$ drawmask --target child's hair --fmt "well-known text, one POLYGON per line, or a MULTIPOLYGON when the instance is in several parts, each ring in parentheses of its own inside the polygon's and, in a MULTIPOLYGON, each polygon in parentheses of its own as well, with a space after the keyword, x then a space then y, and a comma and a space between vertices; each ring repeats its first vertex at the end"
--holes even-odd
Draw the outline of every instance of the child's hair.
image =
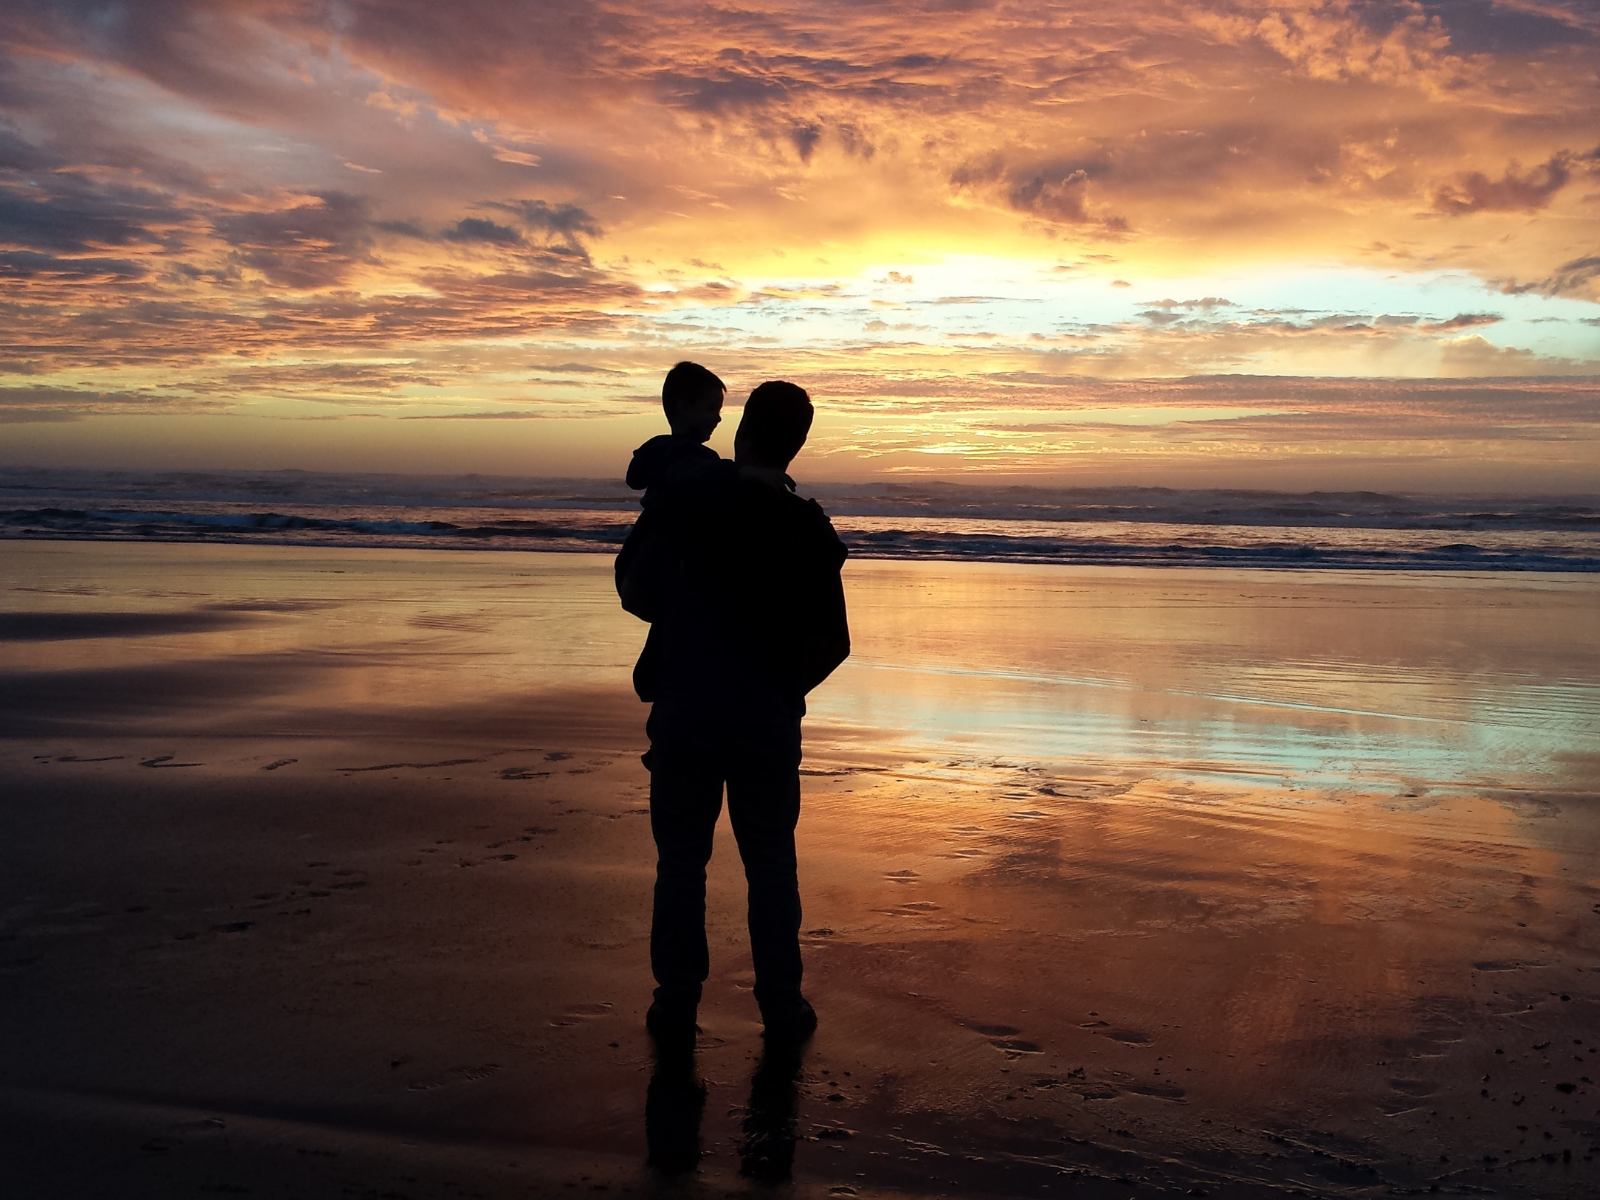
POLYGON ((663 383, 662 392, 663 409, 669 421, 674 420, 681 411, 707 393, 715 392, 719 397, 726 392, 726 387, 719 377, 704 367, 694 362, 680 361, 669 370, 663 383))
POLYGON ((807 392, 797 385, 786 381, 767 381, 753 390, 746 402, 738 433, 765 464, 787 464, 796 456, 806 440, 815 413, 807 392))

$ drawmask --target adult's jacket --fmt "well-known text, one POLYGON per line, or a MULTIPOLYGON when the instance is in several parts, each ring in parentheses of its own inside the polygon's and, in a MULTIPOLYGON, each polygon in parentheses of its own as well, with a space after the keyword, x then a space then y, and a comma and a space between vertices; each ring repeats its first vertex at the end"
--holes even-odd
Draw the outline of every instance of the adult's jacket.
POLYGON ((787 490, 740 478, 732 464, 721 462, 684 480, 655 489, 616 560, 616 582, 624 607, 653 626, 633 676, 640 699, 653 702, 651 739, 767 741, 791 737, 805 711, 804 697, 849 655, 850 641, 840 570, 847 552, 820 506, 787 490))

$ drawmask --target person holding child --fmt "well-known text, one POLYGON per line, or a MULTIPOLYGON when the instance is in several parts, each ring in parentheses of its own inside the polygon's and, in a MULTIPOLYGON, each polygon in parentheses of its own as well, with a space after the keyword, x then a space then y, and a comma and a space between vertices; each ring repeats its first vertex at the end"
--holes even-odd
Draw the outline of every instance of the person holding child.
POLYGON ((720 379, 695 363, 678 363, 667 376, 662 401, 672 432, 641 445, 629 467, 628 484, 645 490, 643 510, 616 561, 616 584, 625 609, 652 624, 634 676, 636 691, 653 706, 648 720, 651 824, 658 852, 650 958, 657 985, 646 1025, 659 1042, 692 1045, 709 958, 705 930, 705 874, 724 791, 747 879, 755 994, 768 1040, 800 1041, 815 1029, 816 1013, 801 992, 800 905, 794 836, 800 808, 801 723, 807 694, 849 655, 850 641, 840 570, 847 552, 818 503, 798 497, 786 470, 807 439, 814 411, 805 389, 782 381, 763 383, 750 394, 737 432, 732 463, 703 445, 718 422, 724 389, 720 379))

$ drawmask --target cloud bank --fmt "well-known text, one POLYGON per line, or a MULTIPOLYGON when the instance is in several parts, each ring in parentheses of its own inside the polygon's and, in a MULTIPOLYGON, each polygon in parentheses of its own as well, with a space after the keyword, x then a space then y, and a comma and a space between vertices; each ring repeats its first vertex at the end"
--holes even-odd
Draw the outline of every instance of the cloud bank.
POLYGON ((1301 455, 1336 464, 1447 462, 1485 487, 1529 467, 1532 443, 1555 447, 1575 478, 1596 461, 1592 378, 1600 373, 1600 21, 1578 0, 1319 0, 1091 3, 612 2, 177 0, 151 4, 14 1, 0 17, 0 407, 20 460, 104 456, 125 420, 169 421, 169 444, 222 455, 259 420, 281 424, 275 454, 349 458, 348 467, 426 464, 430 431, 499 412, 572 423, 571 441, 523 450, 607 465, 643 427, 662 369, 681 356, 706 359, 741 390, 768 376, 800 377, 833 409, 833 424, 819 431, 817 469, 841 473, 974 469, 1061 473, 1096 463, 1157 476, 1206 455, 1224 471, 1301 455), (1147 414, 1067 439, 1056 416, 1077 406, 1147 414), (396 421, 381 451, 339 430, 396 421), (1491 416, 1453 382, 1472 377, 1499 408, 1491 416))

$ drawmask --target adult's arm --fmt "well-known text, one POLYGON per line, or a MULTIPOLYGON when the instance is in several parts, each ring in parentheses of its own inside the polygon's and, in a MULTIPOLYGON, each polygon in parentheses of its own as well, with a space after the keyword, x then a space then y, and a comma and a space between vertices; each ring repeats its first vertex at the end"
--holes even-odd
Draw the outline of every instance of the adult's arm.
POLYGON ((795 678, 804 695, 821 683, 849 656, 851 645, 841 571, 848 552, 820 505, 810 500, 804 508, 804 575, 796 591, 800 609, 795 625, 799 635, 794 651, 795 678))
POLYGON ((842 579, 838 567, 834 567, 820 579, 814 597, 815 609, 798 657, 799 681, 803 693, 808 693, 822 682, 849 656, 851 645, 842 579))

